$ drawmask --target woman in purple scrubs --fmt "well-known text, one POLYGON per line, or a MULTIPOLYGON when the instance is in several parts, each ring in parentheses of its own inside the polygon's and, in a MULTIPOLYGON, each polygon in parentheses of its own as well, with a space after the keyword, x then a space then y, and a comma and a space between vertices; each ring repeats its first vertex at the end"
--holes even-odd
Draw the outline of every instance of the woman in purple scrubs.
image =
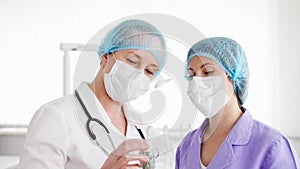
POLYGON ((253 119, 250 112, 242 106, 246 99, 248 91, 248 85, 249 73, 247 61, 243 50, 239 44, 232 39, 220 37, 203 39, 195 44, 189 51, 186 63, 186 77, 189 81, 188 88, 188 93, 191 100, 199 111, 207 118, 199 128, 191 132, 186 136, 177 149, 176 156, 176 169, 198 169, 202 168, 213 169, 292 169, 299 168, 299 159, 289 140, 282 134, 276 130, 264 124, 253 119))

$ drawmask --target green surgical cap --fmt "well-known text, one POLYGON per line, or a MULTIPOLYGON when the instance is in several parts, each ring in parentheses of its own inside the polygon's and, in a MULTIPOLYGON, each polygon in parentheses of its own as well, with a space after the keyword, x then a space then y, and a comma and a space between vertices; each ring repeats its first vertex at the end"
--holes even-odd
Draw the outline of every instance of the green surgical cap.
POLYGON ((98 54, 101 61, 102 55, 110 53, 120 50, 126 50, 130 49, 145 50, 150 52, 154 55, 157 60, 159 64, 159 69, 158 73, 162 69, 166 62, 167 58, 166 49, 166 45, 165 40, 159 30, 149 23, 141 20, 126 20, 116 26, 107 33, 105 37, 102 41, 100 45, 98 50, 98 54))
POLYGON ((209 38, 201 40, 191 47, 188 53, 188 56, 186 62, 186 72, 187 74, 187 69, 191 59, 195 56, 204 56, 209 58, 215 61, 229 76, 232 81, 233 81, 235 94, 236 94, 240 104, 243 105, 247 97, 248 93, 249 76, 249 72, 247 60, 244 52, 241 46, 235 41, 229 38, 223 37, 212 37, 214 38, 209 38))

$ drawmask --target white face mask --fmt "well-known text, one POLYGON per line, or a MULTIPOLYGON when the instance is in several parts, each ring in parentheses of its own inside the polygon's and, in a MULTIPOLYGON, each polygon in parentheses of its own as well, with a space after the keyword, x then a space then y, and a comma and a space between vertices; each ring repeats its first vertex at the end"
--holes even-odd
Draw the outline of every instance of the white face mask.
POLYGON ((151 80, 145 75, 144 74, 144 70, 142 69, 137 69, 119 60, 116 60, 110 72, 111 73, 104 74, 104 84, 107 92, 110 97, 114 100, 121 103, 127 102, 135 99, 144 94, 150 87, 151 80))
POLYGON ((225 87, 225 83, 224 76, 201 77, 200 77, 194 76, 192 80, 190 82, 189 80, 188 88, 188 92, 187 92, 191 100, 195 106, 205 117, 210 118, 216 115, 223 107, 229 100, 229 98, 226 93, 224 87, 225 87))

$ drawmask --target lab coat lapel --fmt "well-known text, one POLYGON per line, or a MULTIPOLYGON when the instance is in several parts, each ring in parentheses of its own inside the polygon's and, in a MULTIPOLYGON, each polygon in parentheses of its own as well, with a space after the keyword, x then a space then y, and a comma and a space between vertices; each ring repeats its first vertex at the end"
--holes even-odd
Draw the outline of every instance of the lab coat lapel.
POLYGON ((191 140, 191 143, 185 152, 187 152, 187 154, 182 157, 184 159, 181 161, 185 161, 183 169, 200 169, 200 161, 201 143, 201 138, 202 134, 206 127, 208 123, 208 119, 206 119, 202 124, 196 131, 197 133, 196 132, 194 136, 191 140))
POLYGON ((241 117, 232 129, 222 144, 215 156, 211 162, 208 167, 208 169, 214 169, 216 168, 221 169, 225 168, 229 166, 233 163, 235 159, 235 155, 233 150, 235 145, 236 146, 241 146, 245 145, 249 142, 251 137, 253 124, 253 120, 251 115, 248 110, 245 110, 242 116, 241 117))
POLYGON ((194 141, 195 142, 192 142, 190 147, 189 148, 188 153, 186 157, 186 160, 184 160, 188 163, 186 164, 184 165, 187 166, 186 169, 200 169, 200 161, 199 163, 200 157, 200 147, 201 147, 199 143, 194 141))
MULTIPOLYGON (((207 169, 222 169, 228 166, 233 163, 234 159, 234 154, 232 146, 232 144, 228 138, 226 138, 219 149, 214 157, 208 166, 207 169)), ((201 138, 204 131, 208 123, 208 119, 206 119, 203 123, 198 130, 198 133, 195 135, 198 137, 193 138, 193 140, 187 154, 187 159, 186 159, 188 164, 187 167, 189 169, 200 169, 200 162, 201 142, 201 138)))
MULTIPOLYGON (((138 132, 138 130, 134 127, 136 126, 140 129, 141 129, 142 131, 143 126, 138 125, 135 123, 143 121, 142 120, 141 117, 136 114, 138 113, 134 113, 132 109, 129 107, 130 103, 128 102, 123 104, 123 110, 127 120, 127 127, 126 134, 126 138, 141 138, 141 137, 138 132)), ((145 134, 144 130, 143 133, 144 134, 145 134)))
POLYGON ((228 138, 226 138, 217 152, 213 159, 210 163, 207 169, 221 169, 225 168, 233 163, 235 156, 234 158, 234 154, 231 142, 230 141, 228 138))

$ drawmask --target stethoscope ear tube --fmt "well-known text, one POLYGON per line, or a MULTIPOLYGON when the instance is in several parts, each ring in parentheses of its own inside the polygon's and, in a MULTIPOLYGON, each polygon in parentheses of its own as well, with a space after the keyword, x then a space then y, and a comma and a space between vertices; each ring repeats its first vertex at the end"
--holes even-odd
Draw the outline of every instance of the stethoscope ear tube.
MULTIPOLYGON (((92 119, 92 118, 84 104, 82 100, 79 95, 79 94, 77 90, 75 90, 75 95, 80 104, 83 109, 85 113, 88 117, 89 120, 92 119)), ((90 127, 88 126, 87 126, 88 128, 90 127)))

